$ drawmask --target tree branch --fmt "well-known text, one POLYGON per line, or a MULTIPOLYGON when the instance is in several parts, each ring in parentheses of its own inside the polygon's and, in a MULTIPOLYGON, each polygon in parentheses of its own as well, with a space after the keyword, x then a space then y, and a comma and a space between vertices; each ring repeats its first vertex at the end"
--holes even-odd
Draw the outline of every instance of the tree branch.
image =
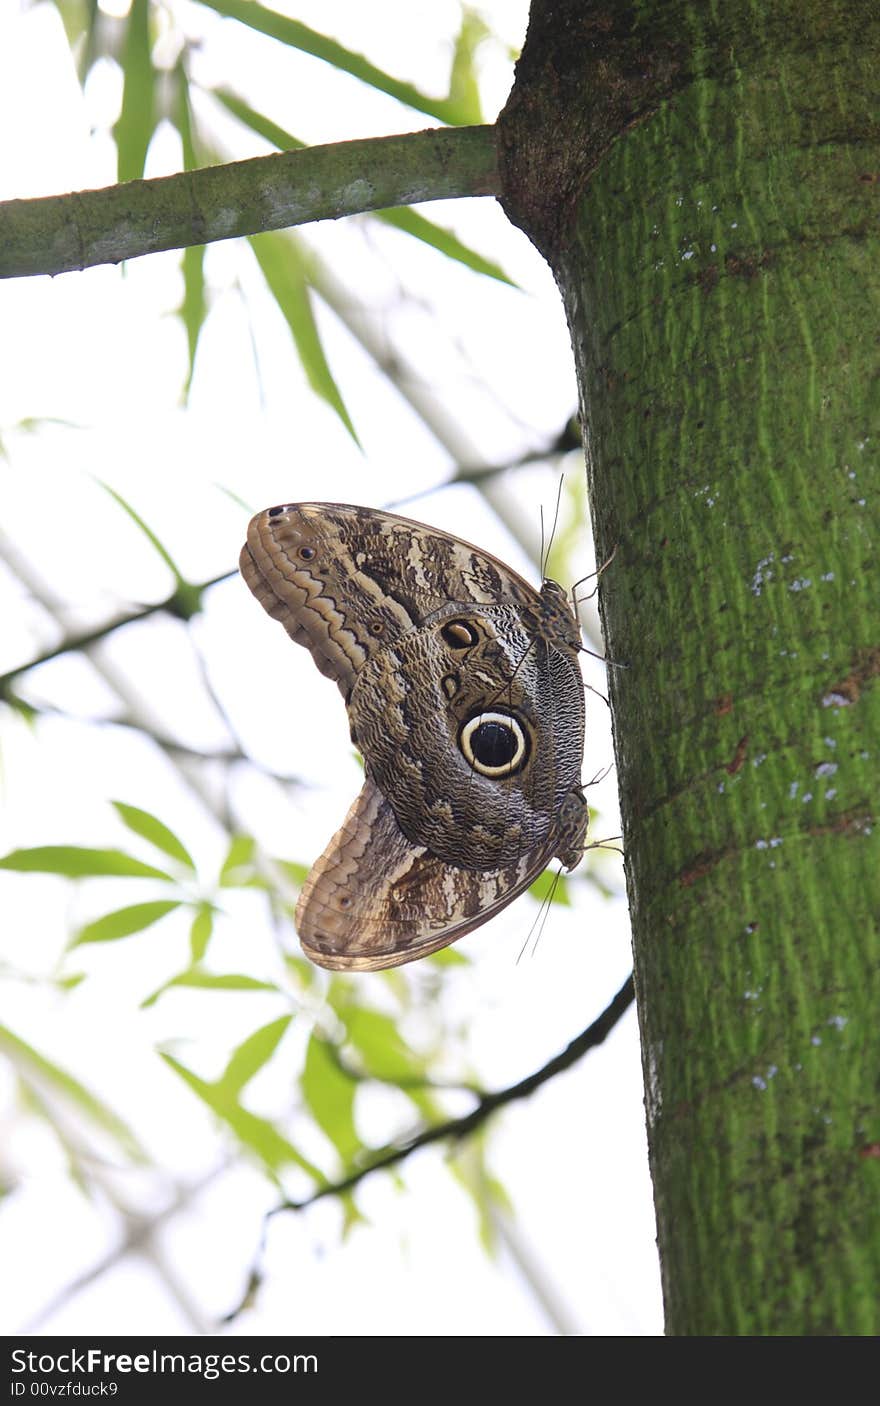
POLYGON ((561 1052, 532 1074, 498 1092, 481 1094, 475 1107, 470 1113, 425 1128, 397 1146, 384 1149, 363 1166, 352 1171, 338 1181, 320 1187, 302 1201, 285 1200, 266 1214, 270 1217, 283 1211, 299 1211, 329 1196, 345 1194, 374 1172, 396 1165, 421 1148, 446 1139, 458 1140, 472 1133, 494 1113, 509 1103, 529 1095, 554 1076, 571 1066, 589 1050, 601 1044, 617 1024, 634 1000, 634 979, 630 976, 602 1014, 561 1052))
POLYGON ((0 203, 0 277, 55 274, 154 253, 410 203, 468 196, 498 195, 499 187, 493 126, 430 129, 416 133, 330 144, 88 191, 0 203))
MULTIPOLYGON (((15 667, 0 676, 0 698, 4 697, 10 684, 21 675, 68 652, 84 649, 102 640, 124 626, 144 620, 159 612, 166 612, 179 615, 180 594, 178 589, 164 600, 127 612, 100 626, 76 636, 71 636, 33 659, 15 667)), ((237 575, 237 570, 231 570, 189 588, 195 599, 210 588, 237 575)))

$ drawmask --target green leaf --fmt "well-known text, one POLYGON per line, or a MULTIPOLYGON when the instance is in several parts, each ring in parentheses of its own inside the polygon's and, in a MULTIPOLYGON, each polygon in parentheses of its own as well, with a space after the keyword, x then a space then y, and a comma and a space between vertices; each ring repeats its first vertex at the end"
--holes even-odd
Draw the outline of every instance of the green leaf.
POLYGON ((85 1118, 110 1136, 129 1159, 143 1162, 147 1159, 133 1132, 121 1118, 70 1074, 41 1054, 5 1026, 0 1026, 0 1050, 4 1051, 22 1076, 33 1077, 75 1106, 85 1118))
POLYGON ((113 801, 112 804, 123 822, 130 830, 194 872, 196 866, 189 853, 175 834, 160 820, 145 810, 119 801, 113 801))
POLYGON ((539 902, 548 902, 571 907, 571 899, 566 879, 556 870, 548 868, 528 888, 529 894, 539 902))
POLYGON ((17 1099, 22 1111, 43 1121, 63 1151, 67 1165, 67 1174, 79 1191, 87 1198, 93 1193, 84 1172, 81 1143, 72 1141, 67 1128, 59 1123, 55 1112, 34 1083, 30 1082, 28 1076, 19 1074, 17 1082, 17 1099))
POLYGON ((312 29, 298 21, 270 10, 252 0, 201 0, 205 6, 220 14, 237 20, 288 45, 320 59, 410 106, 449 124, 466 124, 471 121, 470 108, 462 105, 452 98, 434 99, 408 82, 397 79, 370 63, 365 57, 346 48, 335 40, 312 29))
POLYGON ((447 947, 430 955, 428 960, 438 966, 455 966, 470 965, 470 959, 459 950, 452 947, 447 947))
POLYGON ((478 1235, 484 1250, 490 1257, 494 1257, 497 1249, 497 1233, 492 1214, 493 1197, 487 1183, 484 1156, 484 1139, 478 1136, 457 1147, 454 1154, 448 1159, 447 1164, 454 1177, 471 1198, 478 1218, 478 1235))
POLYGON ((293 982, 308 991, 315 987, 319 978, 319 969, 305 958, 291 953, 285 953, 283 959, 285 967, 293 982))
POLYGON ((157 536, 126 499, 108 484, 100 479, 96 479, 100 485, 123 509, 148 540, 175 577, 177 589, 186 588, 188 584, 168 552, 157 536))
POLYGON ((358 1052, 368 1073, 384 1080, 409 1079, 425 1076, 426 1061, 408 1046, 401 1036, 395 1021, 391 1016, 369 1007, 351 1005, 343 1014, 348 1041, 358 1052))
POLYGON ((36 726, 39 715, 37 710, 25 700, 18 697, 4 686, 2 700, 5 705, 15 714, 19 717, 32 732, 36 732, 36 726))
POLYGON ((152 1005, 169 989, 181 987, 207 990, 230 991, 277 991, 278 987, 273 983, 264 982, 243 974, 217 974, 203 971, 196 968, 190 968, 170 979, 141 1002, 141 1007, 146 1008, 152 1005))
POLYGON ((193 966, 197 966, 204 958, 213 932, 214 910, 210 903, 204 902, 199 907, 193 919, 190 931, 190 944, 191 962, 193 966))
POLYGON ((483 122, 483 118, 474 61, 477 49, 491 32, 483 19, 476 11, 464 6, 461 25, 455 45, 450 81, 449 99, 459 114, 459 122, 468 125, 478 125, 483 122))
POLYGON ((343 1224, 341 1230, 340 1238, 343 1244, 357 1225, 370 1225, 369 1220, 360 1210, 356 1204, 352 1192, 345 1192, 338 1198, 343 1211, 343 1224))
POLYGON ((234 1098, 271 1058, 291 1023, 292 1016, 288 1015, 279 1018, 254 1032, 234 1050, 219 1083, 224 1092, 234 1098))
POLYGON ((268 117, 258 112, 230 89, 221 88, 212 90, 212 96, 245 125, 280 150, 300 150, 305 148, 306 144, 295 137, 268 117))
POLYGON ((484 257, 463 243, 454 233, 435 223, 408 206, 374 212, 374 217, 431 246, 449 258, 460 262, 477 273, 497 279, 512 287, 518 287, 498 264, 484 257))
POLYGON ((219 882, 221 887, 236 887, 247 883, 253 876, 254 859, 256 851, 256 842, 252 836, 244 834, 236 834, 231 837, 229 846, 220 871, 219 882))
POLYGON ((251 237, 250 242, 270 290, 287 322, 310 386, 334 410, 357 443, 356 433, 326 359, 311 304, 309 286, 299 245, 293 236, 271 232, 251 237))
POLYGON ((122 105, 114 130, 117 147, 117 175, 120 182, 142 178, 149 144, 155 127, 155 80, 152 62, 149 27, 150 15, 150 0, 133 0, 125 23, 125 35, 121 59, 124 79, 122 105))
POLYGON ((81 972, 77 972, 58 978, 56 983, 59 989, 65 992, 72 991, 86 979, 85 973, 81 972))
POLYGON ((326 1179, 320 1171, 304 1157, 269 1121, 246 1110, 220 1085, 204 1081, 167 1052, 160 1052, 163 1059, 191 1089, 232 1131, 243 1146, 253 1151, 269 1172, 276 1176, 285 1165, 294 1164, 306 1172, 319 1184, 326 1184, 326 1179))
MULTIPOLYGON (((483 275, 495 278, 513 287, 517 286, 504 272, 499 265, 469 248, 456 235, 409 207, 397 207, 392 209, 371 212, 367 218, 375 218, 429 245, 448 257, 483 275)), ((280 150, 302 150, 306 145, 285 129, 255 110, 229 89, 213 90, 213 96, 248 127, 280 150)))
POLYGON ((170 875, 117 849, 97 849, 74 846, 41 846, 15 850, 0 859, 0 868, 20 872, 33 872, 50 873, 76 878, 99 876, 118 876, 160 879, 169 882, 174 882, 170 875))
POLYGON ((310 872, 309 866, 293 861, 277 858, 272 861, 296 887, 301 887, 310 872))
MULTIPOLYGON (((183 396, 188 396, 193 376, 197 346, 205 320, 207 308, 204 272, 205 246, 200 244, 184 248, 182 256, 184 291, 179 311, 187 335, 188 355, 188 369, 183 396)), ((175 69, 175 80, 177 91, 174 118, 181 139, 184 169, 190 171, 200 166, 195 147, 188 77, 183 61, 179 61, 175 69)))
POLYGON ((308 1044, 305 1063, 300 1083, 304 1099, 317 1124, 333 1144, 344 1166, 350 1165, 363 1147, 354 1125, 354 1101, 357 1083, 341 1070, 331 1047, 325 1039, 313 1033, 308 1044))
POLYGON ((78 51, 81 44, 86 41, 93 26, 98 5, 98 0, 55 0, 55 5, 64 26, 66 38, 70 49, 78 51))
POLYGON ((110 913, 82 927, 71 942, 71 948, 90 943, 112 941, 127 937, 145 929, 158 921, 168 913, 180 907, 180 901, 170 900, 143 903, 129 906, 110 913))
POLYGON ((216 974, 193 969, 182 973, 168 984, 205 989, 251 991, 278 991, 277 987, 274 983, 261 981, 248 975, 235 973, 223 974, 216 974))

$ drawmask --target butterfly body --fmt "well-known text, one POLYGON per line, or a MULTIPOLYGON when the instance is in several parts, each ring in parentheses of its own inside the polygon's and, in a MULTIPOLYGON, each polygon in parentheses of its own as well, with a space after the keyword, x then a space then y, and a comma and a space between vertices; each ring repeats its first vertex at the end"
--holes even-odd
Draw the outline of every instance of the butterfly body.
POLYGON ((577 658, 579 627, 562 589, 548 580, 539 592, 491 555, 438 530, 384 512, 337 504, 294 504, 259 513, 250 524, 240 566, 251 591, 344 693, 353 740, 364 756, 366 781, 345 822, 309 875, 297 906, 297 927, 304 949, 317 964, 344 969, 391 967, 438 949, 484 921, 528 886, 555 854, 572 868, 584 850, 588 811, 579 785, 584 731, 583 689, 577 658))

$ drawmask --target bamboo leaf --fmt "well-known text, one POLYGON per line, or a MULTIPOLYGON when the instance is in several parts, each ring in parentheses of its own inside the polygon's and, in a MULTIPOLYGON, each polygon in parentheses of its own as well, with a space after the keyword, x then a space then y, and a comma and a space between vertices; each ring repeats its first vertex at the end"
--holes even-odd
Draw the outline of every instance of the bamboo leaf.
POLYGON ((117 179, 121 182, 142 178, 148 149, 155 125, 155 77, 152 63, 149 27, 150 15, 150 0, 132 0, 125 24, 125 37, 121 59, 124 78, 122 108, 114 129, 117 146, 117 179))
POLYGON ((117 849, 97 849, 66 845, 62 846, 43 846, 15 850, 0 859, 0 868, 20 872, 34 872, 49 873, 75 878, 99 876, 116 876, 159 879, 169 882, 174 882, 170 875, 117 849))
POLYGON ((193 966, 197 966, 204 958, 213 932, 214 910, 210 903, 205 902, 200 905, 193 919, 190 931, 190 946, 191 962, 193 966))
POLYGON ((256 851, 256 842, 252 836, 244 834, 236 834, 232 837, 220 871, 219 882, 221 887, 237 887, 249 882, 253 875, 254 858, 256 851))
POLYGON ((186 588, 187 584, 182 574, 166 549, 154 532, 126 499, 107 483, 99 479, 100 486, 114 499, 146 537, 161 558, 175 577, 178 589, 186 588))
POLYGON ((326 359, 312 308, 308 283, 298 244, 292 236, 270 232, 251 237, 250 242, 270 290, 287 322, 310 386, 334 410, 357 443, 357 435, 326 359))
POLYGON ((295 886, 301 887, 310 872, 309 866, 298 862, 279 858, 275 858, 273 862, 295 886))
POLYGON ((166 1063, 234 1134, 242 1145, 254 1153, 270 1173, 277 1175, 285 1165, 294 1164, 309 1174, 318 1183, 325 1183, 324 1175, 312 1164, 267 1120, 246 1110, 221 1086, 203 1080, 167 1052, 159 1052, 166 1063))
POLYGON ((141 1008, 149 1008, 168 990, 179 987, 205 990, 228 991, 278 991, 277 986, 273 983, 264 982, 244 974, 235 973, 221 974, 210 973, 196 968, 191 968, 180 973, 163 984, 141 1002, 141 1008))
MULTIPOLYGON (((452 232, 437 224, 411 208, 406 206, 372 212, 366 218, 375 218, 392 227, 431 246, 447 257, 463 264, 476 272, 499 280, 513 287, 517 286, 504 272, 498 264, 484 257, 465 244, 452 232)), ((301 150, 306 145, 283 128, 254 109, 229 89, 213 90, 213 95, 245 125, 281 150, 301 150)))
POLYGON ((150 813, 138 807, 119 801, 112 801, 113 805, 123 823, 134 833, 182 864, 195 873, 195 864, 189 853, 176 835, 161 821, 150 813))
POLYGON ((92 1123, 110 1136, 130 1160, 147 1161, 146 1155, 128 1125, 112 1110, 69 1073, 40 1053, 6 1027, 0 1025, 0 1050, 4 1051, 22 1075, 35 1077, 42 1085, 51 1089, 71 1104, 92 1123))
POLYGON ((360 1210, 356 1204, 352 1192, 342 1193, 339 1198, 343 1213, 343 1224, 341 1229, 340 1238, 343 1243, 345 1242, 354 1228, 358 1225, 370 1225, 369 1220, 360 1210))
POLYGON ((232 1097, 237 1097, 243 1088, 271 1058, 291 1023, 292 1016, 288 1015, 279 1018, 257 1030, 235 1049, 219 1082, 219 1088, 232 1097))
POLYGON ((212 89, 212 95, 231 113, 238 118, 241 122, 280 150, 300 150, 305 148, 306 144, 295 137, 285 129, 255 109, 231 90, 224 88, 212 89))
POLYGON ((81 972, 77 972, 58 978, 56 983, 59 989, 65 992, 72 991, 86 979, 85 973, 81 972))
POLYGON ((68 45, 73 49, 85 38, 91 25, 94 23, 95 13, 98 7, 97 0, 53 0, 63 24, 68 45))
POLYGON ((344 1011, 343 1018, 346 1026, 348 1042, 357 1050, 367 1071, 379 1078, 389 1080, 423 1077, 426 1069, 426 1060, 410 1048, 403 1039, 392 1016, 371 1008, 353 1005, 344 1011))
POLYGON ((98 0, 85 0, 82 8, 69 0, 56 0, 76 64, 79 81, 83 86, 92 66, 102 54, 103 46, 101 41, 103 17, 99 9, 98 0))
POLYGON ((136 904, 112 912, 83 926, 70 944, 71 948, 90 943, 112 941, 127 937, 141 931, 154 924, 167 914, 181 906, 179 899, 136 904))
POLYGON ((465 124, 470 121, 469 109, 451 98, 434 99, 408 82, 397 79, 375 66, 363 56, 348 49, 337 41, 310 28, 301 22, 266 8, 252 0, 200 0, 205 6, 222 15, 235 19, 292 47, 319 58, 340 70, 416 109, 451 124, 465 124))
MULTIPOLYGON (((207 306, 204 271, 205 245, 200 244, 184 248, 182 262, 184 291, 179 313, 186 330, 189 362, 184 393, 188 395, 192 380, 198 343, 205 320, 207 306)), ((194 139, 188 77, 183 63, 179 62, 175 70, 177 93, 175 120, 181 139, 184 170, 193 170, 199 166, 194 139)))
POLYGON ((438 966, 455 966, 470 965, 470 959, 459 950, 450 946, 428 956, 427 960, 438 966))
MULTIPOLYGON (((93 1193, 83 1169, 82 1160, 82 1149, 71 1140, 67 1128, 59 1122, 51 1105, 43 1095, 37 1085, 27 1074, 19 1072, 17 1082, 17 1094, 21 1109, 44 1122, 64 1153, 69 1177, 83 1195, 88 1197, 93 1193)), ((8 1189, 3 1187, 0 1196, 8 1189)))
POLYGON ((452 232, 430 220, 411 208, 405 206, 374 212, 375 218, 431 246, 449 258, 459 262, 478 273, 498 280, 512 287, 518 287, 498 264, 486 258, 466 245, 452 232))
POLYGON ((461 25, 455 45, 450 81, 449 100, 460 114, 459 121, 468 125, 479 125, 483 119, 474 59, 478 48, 491 32, 483 19, 476 11, 464 6, 461 25))
POLYGON ((300 1082, 304 1099, 317 1124, 333 1144, 344 1166, 349 1166, 363 1147, 354 1125, 354 1103, 356 1083, 341 1070, 327 1041, 314 1033, 310 1038, 300 1082))
POLYGON ((495 1256, 497 1249, 497 1233, 492 1214, 492 1205, 494 1198, 487 1184, 485 1166, 485 1139, 479 1135, 468 1140, 466 1144, 459 1146, 446 1163, 455 1179, 471 1198, 478 1220, 478 1235, 484 1250, 491 1257, 495 1256))

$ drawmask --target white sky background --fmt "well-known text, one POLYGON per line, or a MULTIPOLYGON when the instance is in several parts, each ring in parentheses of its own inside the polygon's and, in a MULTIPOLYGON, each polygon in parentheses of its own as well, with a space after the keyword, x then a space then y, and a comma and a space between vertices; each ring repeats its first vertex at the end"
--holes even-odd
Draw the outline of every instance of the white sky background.
MULTIPOLYGON (((245 247, 223 243, 207 251, 212 301, 188 408, 180 407, 187 348, 175 310, 182 293, 176 252, 89 272, 0 284, 0 429, 9 457, 0 463, 0 530, 43 582, 70 603, 63 622, 71 631, 98 625, 124 607, 165 597, 172 581, 149 544, 93 480, 109 481, 150 523, 191 581, 233 568, 249 514, 224 489, 257 510, 277 501, 323 499, 378 505, 442 482, 454 466, 333 315, 318 309, 327 351, 366 452, 307 388, 286 330, 245 247), (31 417, 59 421, 30 434, 19 426, 31 417)), ((133 1124, 165 1175, 107 1172, 108 1185, 131 1207, 155 1215, 183 1187, 211 1177, 209 1186, 165 1225, 157 1262, 129 1255, 74 1296, 62 1292, 118 1244, 119 1215, 108 1202, 88 1202, 67 1178, 63 1156, 40 1124, 18 1117, 13 1083, 0 1066, 0 1177, 14 1189, 0 1204, 0 1332, 160 1334, 210 1330, 240 1297, 274 1188, 246 1163, 217 1174, 226 1144, 204 1108, 158 1059, 155 1046, 185 1037, 180 1058, 209 1076, 248 1032, 282 1013, 276 996, 173 993, 144 1013, 137 1004, 154 985, 186 964, 186 923, 173 916, 145 934, 75 954, 90 979, 64 997, 45 985, 73 926, 119 905, 158 895, 132 883, 0 875, 0 959, 35 979, 0 982, 1 1020, 98 1092, 133 1124)), ((513 1199, 515 1248, 532 1262, 524 1275, 508 1246, 492 1261, 478 1244, 473 1205, 443 1165, 443 1148, 418 1153, 401 1167, 404 1192, 383 1172, 363 1183, 356 1201, 369 1220, 340 1245, 340 1209, 330 1202, 271 1223, 264 1290, 228 1333, 506 1335, 556 1332, 534 1289, 539 1281, 575 1333, 641 1335, 662 1331, 635 1014, 631 1011, 605 1046, 491 1123, 488 1162, 513 1199)), ((577 402, 570 351, 555 285, 538 255, 490 200, 427 206, 424 212, 500 263, 525 292, 479 278, 373 220, 312 227, 307 236, 400 348, 484 457, 501 463, 554 437, 577 402)), ((310 785, 285 791, 253 771, 239 776, 233 792, 237 820, 274 852, 306 863, 317 856, 359 785, 339 694, 235 580, 215 589, 191 628, 213 685, 253 757, 310 785)), ((468 1059, 484 1087, 501 1087, 539 1067, 603 1010, 631 966, 625 903, 575 883, 576 908, 554 907, 537 947, 517 961, 536 909, 524 899, 459 944, 473 963, 450 974, 447 1015, 465 1031, 468 1059)), ((158 749, 126 730, 44 717, 35 734, 3 712, 1 848, 64 842, 137 849, 108 804, 111 797, 142 806, 168 821, 209 874, 224 856, 223 832, 158 749)), ((121 79, 109 64, 92 73, 84 103, 54 8, 26 9, 0 4, 0 199, 113 183, 115 154, 106 132, 118 109, 121 79)), ((229 85, 303 140, 315 142, 419 129, 433 123, 320 63, 182 3, 173 7, 206 36, 198 76, 229 85)), ((196 748, 224 747, 230 739, 206 692, 184 626, 160 617, 114 635, 99 657, 126 679, 140 713, 196 748)), ((319 2, 278 6, 429 91, 445 92, 457 4, 319 2)), ((527 558, 473 489, 431 494, 401 510, 478 542, 535 579, 527 558)), ((273 936, 252 895, 232 895, 207 965, 277 978, 273 936)), ((25 696, 91 718, 118 715, 119 701, 82 656, 66 656, 29 676, 25 696)), ((0 673, 58 642, 58 626, 0 566, 0 673)), ((511 502, 538 541, 540 507, 552 514, 556 474, 539 468, 506 476, 511 502)), ((587 780, 612 760, 605 704, 588 693, 587 780)), ((512 79, 502 44, 483 51, 485 117, 493 120, 512 79)), ((361 1133, 381 1143, 396 1130, 387 1096, 378 1090, 358 1107, 361 1133)), ((254 1105, 270 1117, 285 1105, 285 1062, 277 1057, 253 1087, 254 1105)), ((499 0, 481 8, 510 47, 521 44, 528 6, 499 0)), ((229 158, 260 154, 264 146, 230 121, 213 124, 229 158)), ((176 136, 162 128, 150 149, 149 176, 180 169, 176 136)), ((605 833, 615 833, 613 778, 590 793, 605 833)), ((333 1171, 330 1147, 316 1134, 305 1152, 333 1171)), ((605 873, 623 887, 612 855, 605 873)))

